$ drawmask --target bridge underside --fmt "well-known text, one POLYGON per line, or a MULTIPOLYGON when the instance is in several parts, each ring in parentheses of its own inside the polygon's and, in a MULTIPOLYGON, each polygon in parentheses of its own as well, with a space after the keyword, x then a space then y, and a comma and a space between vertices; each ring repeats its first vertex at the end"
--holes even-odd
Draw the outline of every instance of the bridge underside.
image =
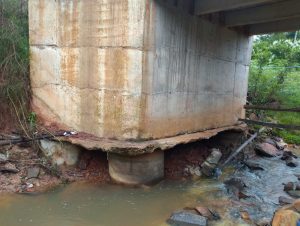
POLYGON ((300 29, 300 1, 296 0, 164 0, 169 4, 181 10, 188 10, 190 13, 220 24, 227 28, 236 29, 245 32, 246 34, 253 35, 277 32, 282 32, 298 30, 300 29))

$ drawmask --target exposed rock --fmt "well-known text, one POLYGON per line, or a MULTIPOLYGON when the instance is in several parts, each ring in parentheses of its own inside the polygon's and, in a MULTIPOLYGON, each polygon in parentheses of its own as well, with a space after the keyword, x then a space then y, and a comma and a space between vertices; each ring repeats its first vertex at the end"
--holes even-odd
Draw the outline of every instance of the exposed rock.
POLYGON ((69 166, 72 166, 76 164, 79 158, 79 156, 81 149, 77 146, 69 143, 63 142, 59 142, 47 140, 42 140, 41 143, 41 148, 45 155, 51 159, 53 163, 54 164, 59 166, 65 164, 69 166))
POLYGON ((286 192, 291 196, 295 198, 300 198, 300 190, 291 190, 286 192))
POLYGON ((232 178, 224 182, 224 184, 230 187, 234 187, 238 189, 240 191, 241 191, 246 187, 247 187, 245 183, 244 183, 242 179, 238 178, 232 178))
POLYGON ((201 167, 197 166, 196 167, 188 165, 184 170, 187 175, 195 176, 200 177, 202 175, 201 172, 200 168, 201 167))
POLYGON ((268 143, 261 143, 256 145, 255 149, 257 153, 257 154, 268 157, 273 157, 281 155, 280 151, 278 151, 278 149, 272 145, 268 143))
POLYGON ((300 218, 300 214, 294 211, 290 210, 281 209, 275 213, 272 223, 272 226, 296 226, 298 221, 300 218))
POLYGON ((209 220, 219 220, 220 218, 219 214, 217 212, 206 207, 201 206, 197 206, 196 208, 195 206, 196 211, 202 216, 207 218, 209 220))
POLYGON ((298 166, 298 162, 292 157, 291 156, 289 157, 284 161, 286 161, 286 165, 290 167, 297 167, 298 166))
POLYGON ((299 213, 300 213, 300 199, 298 199, 294 201, 292 205, 295 210, 299 213))
POLYGON ((264 168, 259 164, 253 161, 249 160, 248 160, 243 163, 251 170, 264 170, 264 168))
POLYGON ((296 190, 300 190, 300 184, 297 182, 289 182, 286 184, 284 184, 284 191, 296 190))
POLYGON ((290 151, 285 149, 281 158, 281 160, 286 160, 290 157, 292 157, 296 159, 299 158, 290 151))
POLYGON ((250 217, 249 213, 246 211, 240 211, 240 215, 243 220, 250 221, 251 220, 250 217))
POLYGON ((40 173, 40 168, 38 167, 32 167, 28 169, 27 172, 27 179, 35 178, 39 178, 38 177, 40 173))
POLYGON ((273 220, 266 218, 264 218, 256 222, 256 225, 259 226, 271 226, 271 221, 273 220))
POLYGON ((175 211, 168 220, 167 222, 172 225, 181 226, 206 226, 207 224, 207 220, 205 217, 186 211, 175 211))
POLYGON ((0 163, 3 163, 8 161, 8 157, 4 154, 0 153, 0 163))
POLYGON ((207 176, 210 177, 214 175, 215 168, 216 168, 222 156, 222 154, 219 149, 212 149, 212 151, 211 153, 202 165, 201 164, 202 169, 202 173, 207 176))
POLYGON ((292 204, 294 201, 294 199, 282 196, 279 197, 279 202, 281 205, 292 204))
POLYGON ((271 138, 269 138, 269 137, 265 139, 265 142, 270 144, 274 146, 274 147, 278 146, 276 145, 276 141, 271 138))
POLYGON ((281 150, 284 150, 288 145, 289 144, 285 143, 281 138, 279 141, 276 141, 276 147, 281 150))
POLYGON ((4 166, 0 166, 0 172, 9 173, 18 173, 19 171, 14 164, 10 163, 6 163, 4 166))

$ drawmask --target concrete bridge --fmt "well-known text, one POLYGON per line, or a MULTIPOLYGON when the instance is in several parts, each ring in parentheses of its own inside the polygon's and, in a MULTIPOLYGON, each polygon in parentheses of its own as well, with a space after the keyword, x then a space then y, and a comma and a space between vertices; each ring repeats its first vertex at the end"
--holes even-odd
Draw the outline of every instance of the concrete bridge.
MULTIPOLYGON (((163 177, 163 151, 178 144, 209 138, 221 131, 239 128, 238 118, 244 118, 243 106, 246 102, 248 73, 252 47, 251 35, 272 32, 295 30, 300 28, 300 1, 296 0, 131 0, 29 0, 30 45, 31 49, 31 82, 33 94, 33 108, 45 126, 50 128, 76 130, 80 134, 67 140, 90 150, 102 150, 108 152, 111 176, 116 180, 127 183, 143 183, 163 177)), ((56 145, 44 142, 44 149, 53 149, 56 145)))

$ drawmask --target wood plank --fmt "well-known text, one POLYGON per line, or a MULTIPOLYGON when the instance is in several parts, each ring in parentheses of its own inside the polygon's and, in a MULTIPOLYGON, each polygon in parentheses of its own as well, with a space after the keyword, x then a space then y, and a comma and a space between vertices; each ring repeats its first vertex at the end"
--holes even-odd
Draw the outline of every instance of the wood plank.
POLYGON ((277 128, 293 130, 300 130, 300 126, 296 125, 289 125, 281 124, 266 122, 251 120, 243 119, 239 119, 239 121, 244 122, 248 124, 257 125, 259 125, 272 128, 277 128))
POLYGON ((244 9, 227 12, 224 13, 224 22, 225 26, 230 27, 255 24, 277 21, 294 18, 300 17, 300 0, 286 0, 284 1, 278 2, 271 4, 244 9))
POLYGON ((246 109, 250 109, 265 110, 276 111, 293 112, 300 112, 300 108, 290 108, 274 107, 265 106, 255 105, 245 105, 244 108, 246 109))
POLYGON ((240 8, 244 7, 248 7, 266 3, 274 2, 277 0, 196 0, 195 3, 195 14, 198 15, 203 15, 211 13, 214 13, 222 11, 231 10, 240 8))
POLYGON ((286 20, 279 21, 266 23, 250 25, 248 27, 248 31, 250 35, 254 35, 270 33, 279 32, 284 32, 300 30, 300 18, 295 18, 286 20))

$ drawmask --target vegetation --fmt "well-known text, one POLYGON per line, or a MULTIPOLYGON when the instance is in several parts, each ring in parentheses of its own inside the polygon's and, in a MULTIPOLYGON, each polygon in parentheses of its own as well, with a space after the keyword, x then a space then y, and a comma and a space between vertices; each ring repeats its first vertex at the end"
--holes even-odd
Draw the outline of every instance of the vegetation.
MULTIPOLYGON (((284 33, 260 36, 255 39, 252 59, 250 71, 249 86, 248 101, 253 104, 271 105, 289 107, 300 107, 300 37, 297 41, 298 32, 292 33, 284 33)), ((259 112, 260 117, 266 120, 273 120, 279 122, 279 123, 300 125, 300 113, 276 112, 259 112)), ((295 131, 275 130, 276 134, 283 137, 288 142, 300 144, 300 131, 295 131)))
POLYGON ((29 66, 29 55, 28 32, 27 0, 0 0, 0 60, 0 99, 1 103, 0 120, 0 129, 4 129, 3 127, 8 124, 8 119, 10 124, 16 123, 14 126, 18 125, 23 131, 28 130, 28 106, 30 94, 30 90, 28 78, 29 66))

